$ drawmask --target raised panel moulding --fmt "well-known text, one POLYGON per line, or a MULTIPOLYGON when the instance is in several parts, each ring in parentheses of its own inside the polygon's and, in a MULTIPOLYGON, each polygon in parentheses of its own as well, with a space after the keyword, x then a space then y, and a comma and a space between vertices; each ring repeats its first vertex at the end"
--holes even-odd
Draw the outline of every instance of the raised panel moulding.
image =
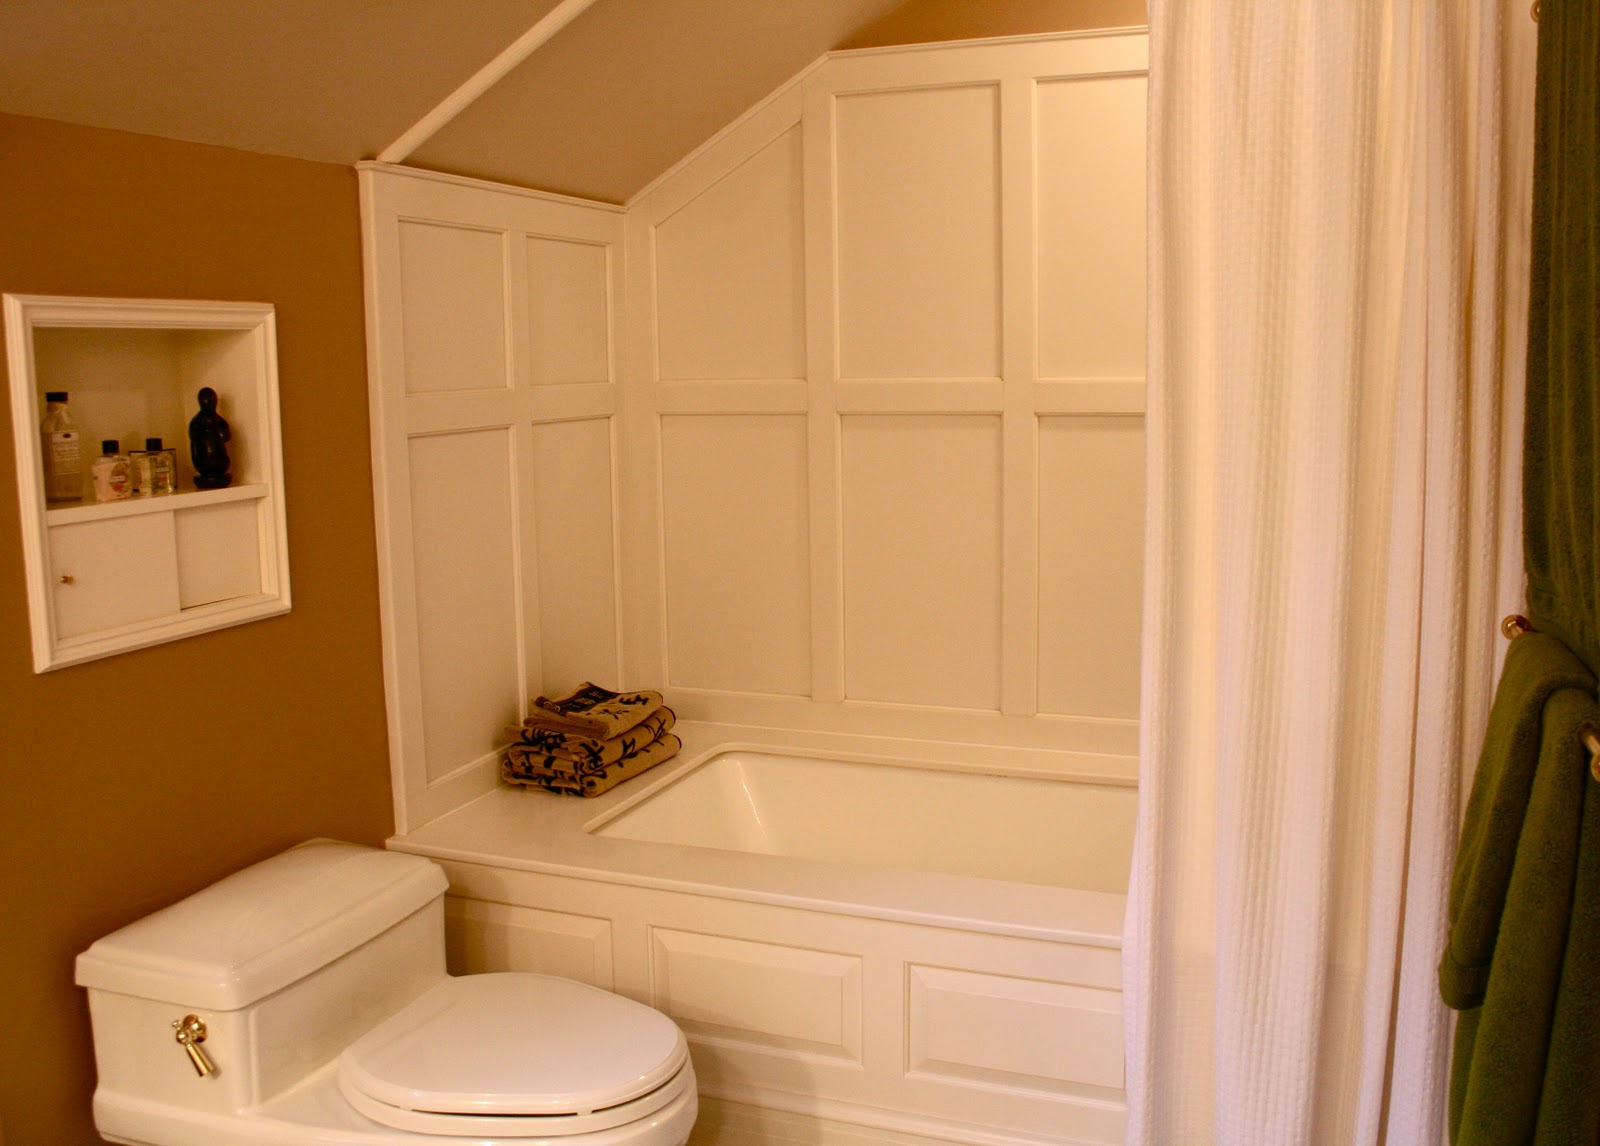
POLYGON ((422 721, 429 781, 437 780, 495 751, 503 727, 521 717, 520 632, 513 455, 510 430, 491 429, 414 438, 408 443, 413 567, 417 600, 427 603, 417 616, 422 721))
POLYGON ((998 709, 1000 658, 1000 418, 981 415, 873 415, 848 415, 842 419, 842 530, 846 699, 985 710, 998 709))
POLYGON ((471 974, 509 971, 532 972, 574 979, 607 990, 615 990, 612 953, 612 925, 609 919, 447 896, 444 904, 449 925, 446 931, 448 964, 452 974, 471 974))
POLYGON ((1038 235, 1038 359, 1041 378, 1140 378, 1144 375, 1145 291, 1144 224, 1145 190, 1144 150, 1145 76, 1114 75, 1041 82, 1037 89, 1036 151, 1038 235))
POLYGON ((610 248, 606 245, 529 236, 526 241, 529 377, 535 386, 575 383, 609 383, 613 376, 612 316, 613 302, 610 292, 610 248))
POLYGON ((1038 705, 1041 713, 1135 720, 1139 709, 1143 499, 1144 419, 1132 416, 1051 416, 1039 418, 1038 493, 1038 548, 1041 568, 1051 571, 1039 585, 1038 705))
POLYGON ((999 87, 986 84, 847 95, 835 99, 838 356, 840 378, 995 378, 1001 370, 999 87))
POLYGON ((609 417, 535 425, 531 428, 534 515, 537 534, 537 568, 540 662, 543 679, 540 691, 556 692, 584 680, 619 680, 618 619, 614 541, 615 531, 612 475, 614 466, 612 431, 609 417))
POLYGON ((862 1010, 861 960, 860 956, 651 927, 652 1004, 674 1018, 690 1036, 739 1042, 851 1062, 860 1061, 863 1023, 862 1010))
POLYGON ((907 985, 909 1002, 908 1063, 910 1075, 961 1079, 972 1084, 1028 1088, 1051 1092, 1072 1092, 1086 1086, 1114 1089, 1123 1086, 1121 995, 1118 991, 994 974, 908 964, 907 985))
POLYGON ((670 415, 661 419, 661 464, 665 543, 663 575, 666 593, 668 673, 671 686, 799 696, 810 692, 810 605, 806 423, 801 415, 725 415, 670 415))
POLYGON ((399 224, 400 319, 403 331, 405 393, 506 388, 511 376, 507 364, 505 236, 504 232, 435 223, 402 220, 399 224))
POLYGON ((796 126, 765 147, 653 228, 659 377, 668 381, 795 379, 804 376, 805 352, 803 203, 800 129, 796 126))

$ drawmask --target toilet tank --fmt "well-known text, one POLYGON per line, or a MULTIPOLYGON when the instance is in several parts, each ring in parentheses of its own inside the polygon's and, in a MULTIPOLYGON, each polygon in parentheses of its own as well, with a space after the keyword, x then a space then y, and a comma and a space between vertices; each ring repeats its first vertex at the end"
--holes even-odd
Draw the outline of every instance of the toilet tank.
POLYGON ((328 1061, 369 1027, 406 1004, 445 974, 442 897, 447 882, 440 867, 421 857, 317 839, 254 865, 97 941, 76 960, 76 982, 88 990, 100 1090, 215 1112, 238 1111, 270 1098, 328 1061), (201 1078, 175 1036, 174 1021, 196 1014, 208 1027, 203 1049, 217 1069, 201 1078))

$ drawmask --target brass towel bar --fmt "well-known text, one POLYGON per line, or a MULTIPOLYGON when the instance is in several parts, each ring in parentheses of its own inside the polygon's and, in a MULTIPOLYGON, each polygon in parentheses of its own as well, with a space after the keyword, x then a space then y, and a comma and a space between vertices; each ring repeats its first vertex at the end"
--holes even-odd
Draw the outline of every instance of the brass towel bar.
MULTIPOLYGON (((1591 776, 1600 783, 1600 732, 1594 725, 1586 723, 1579 728, 1578 733, 1583 745, 1589 753, 1589 769, 1591 776)), ((1502 634, 1508 639, 1513 639, 1520 634, 1534 631, 1528 619, 1518 614, 1510 614, 1503 619, 1500 626, 1502 634)))

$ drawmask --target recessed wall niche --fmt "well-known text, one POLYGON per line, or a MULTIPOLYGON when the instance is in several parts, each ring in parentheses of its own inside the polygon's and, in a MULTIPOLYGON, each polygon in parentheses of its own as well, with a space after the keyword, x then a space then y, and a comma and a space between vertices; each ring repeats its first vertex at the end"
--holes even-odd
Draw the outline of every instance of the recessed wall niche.
POLYGON ((21 521, 35 671, 41 672, 289 611, 290 597, 278 406, 274 310, 267 304, 55 297, 6 294, 4 304, 21 521), (177 452, 176 490, 95 501, 89 471, 102 441, 115 440, 121 453, 142 448, 154 436, 177 452), (40 425, 48 392, 64 391, 81 437, 81 497, 47 501, 40 425), (205 386, 214 390, 230 429, 228 485, 197 489, 187 427, 199 408, 195 395, 205 386))

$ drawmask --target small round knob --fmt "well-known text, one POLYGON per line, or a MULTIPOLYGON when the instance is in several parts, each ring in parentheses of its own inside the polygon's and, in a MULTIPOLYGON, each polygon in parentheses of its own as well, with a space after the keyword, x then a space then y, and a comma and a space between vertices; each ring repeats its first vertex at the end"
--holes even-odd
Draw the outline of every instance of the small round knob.
POLYGON ((59 578, 59 583, 65 585, 70 585, 75 583, 75 577, 71 574, 61 574, 59 578))

